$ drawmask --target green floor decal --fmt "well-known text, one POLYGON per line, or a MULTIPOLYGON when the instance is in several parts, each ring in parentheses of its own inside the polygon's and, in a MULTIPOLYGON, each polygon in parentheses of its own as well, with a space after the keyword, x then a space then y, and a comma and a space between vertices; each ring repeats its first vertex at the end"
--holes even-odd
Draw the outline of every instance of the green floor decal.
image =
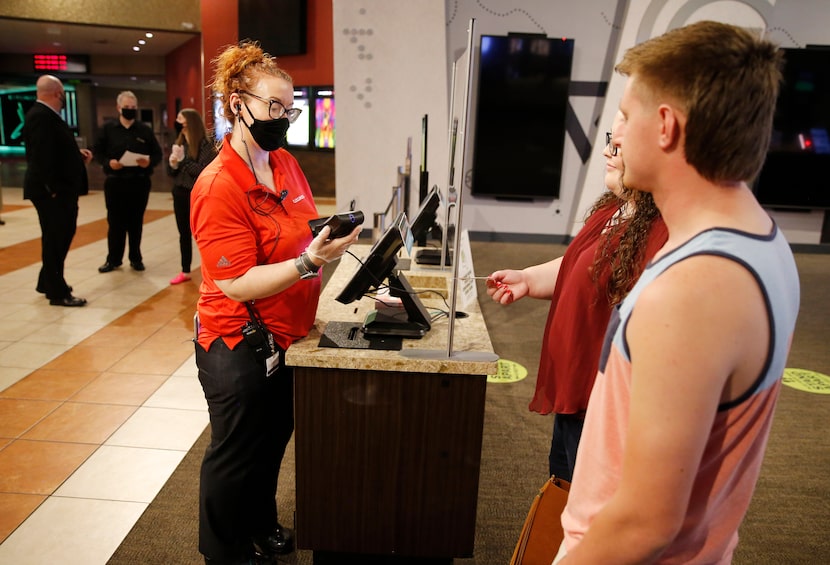
POLYGON ((487 375, 487 382, 492 383, 511 383, 520 381, 527 377, 528 372, 526 368, 518 363, 503 359, 498 360, 498 371, 496 375, 487 375))
POLYGON ((788 368, 784 370, 783 380, 783 384, 795 389, 807 392, 819 394, 830 394, 830 378, 826 375, 812 371, 801 369, 788 368))

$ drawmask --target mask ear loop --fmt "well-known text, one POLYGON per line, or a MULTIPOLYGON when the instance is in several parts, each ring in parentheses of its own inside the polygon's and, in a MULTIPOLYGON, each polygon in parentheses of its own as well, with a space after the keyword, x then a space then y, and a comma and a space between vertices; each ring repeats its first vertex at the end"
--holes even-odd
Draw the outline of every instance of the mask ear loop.
MULTIPOLYGON (((262 185, 258 178, 254 169, 250 152, 245 139, 244 130, 240 130, 240 139, 245 149, 246 155, 248 159, 248 163, 257 185, 262 185)), ((243 118, 241 108, 242 106, 241 99, 238 99, 233 105, 236 111, 233 116, 250 131, 250 128, 243 118)))

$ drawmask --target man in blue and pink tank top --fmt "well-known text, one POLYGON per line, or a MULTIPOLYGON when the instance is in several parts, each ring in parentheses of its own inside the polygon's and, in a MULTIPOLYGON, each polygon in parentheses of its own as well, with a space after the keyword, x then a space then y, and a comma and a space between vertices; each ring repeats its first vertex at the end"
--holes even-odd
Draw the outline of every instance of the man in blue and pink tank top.
POLYGON ((625 185, 652 193, 670 235, 628 296, 612 314, 588 408, 569 501, 561 519, 566 535, 555 564, 729 563, 738 541, 737 531, 750 502, 762 462, 799 305, 799 281, 792 253, 781 232, 755 199, 749 185, 762 166, 769 141, 782 61, 776 46, 736 26, 701 21, 629 48, 616 70, 628 77, 621 103, 625 185))

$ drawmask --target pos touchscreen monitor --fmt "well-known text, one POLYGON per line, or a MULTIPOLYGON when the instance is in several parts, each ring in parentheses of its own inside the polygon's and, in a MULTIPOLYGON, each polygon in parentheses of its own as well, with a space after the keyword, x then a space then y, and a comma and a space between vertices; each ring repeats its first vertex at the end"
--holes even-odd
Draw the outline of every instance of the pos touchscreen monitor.
POLYGON ((411 229, 413 237, 415 241, 426 240, 428 233, 436 223, 438 206, 441 204, 441 196, 437 185, 425 196, 418 211, 411 222, 411 229))
POLYGON ((412 233, 405 215, 401 213, 374 244, 361 264, 335 300, 344 304, 349 304, 386 285, 391 296, 400 298, 404 309, 386 308, 382 310, 374 309, 368 314, 361 329, 366 337, 383 336, 393 336, 411 338, 421 338, 432 327, 429 314, 402 272, 396 271, 398 251, 405 246, 410 251, 413 243, 412 233))

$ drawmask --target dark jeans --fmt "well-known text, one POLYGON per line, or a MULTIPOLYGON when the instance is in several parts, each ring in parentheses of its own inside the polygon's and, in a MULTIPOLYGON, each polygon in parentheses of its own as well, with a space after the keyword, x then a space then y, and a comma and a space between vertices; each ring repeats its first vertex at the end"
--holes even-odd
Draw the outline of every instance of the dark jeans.
POLYGON ((64 277, 65 260, 69 250, 76 231, 78 211, 78 196, 59 195, 55 197, 38 198, 32 201, 37 213, 41 229, 42 259, 42 267, 39 274, 37 285, 37 290, 46 294, 46 298, 58 300, 69 297, 70 291, 64 277))
POLYGON ((192 253, 192 237, 190 225, 190 190, 181 186, 174 186, 172 192, 175 218, 179 234, 179 242, 181 254, 181 263, 183 272, 187 273, 191 272, 192 253))
POLYGON ((121 178, 114 176, 108 176, 105 181, 105 201, 107 210, 108 232, 108 249, 107 262, 117 266, 122 264, 126 243, 129 238, 129 262, 142 262, 142 256, 140 248, 143 228, 144 214, 148 203, 151 184, 150 177, 121 178))
POLYGON ((277 525, 276 491, 281 462, 294 428, 293 409, 293 369, 283 367, 269 377, 265 377, 265 362, 255 360, 252 351, 244 341, 234 350, 229 350, 222 339, 216 339, 208 352, 196 344, 196 360, 199 376, 208 404, 211 429, 211 441, 205 452, 200 474, 200 505, 199 550, 207 558, 218 560, 243 560, 252 553, 252 538, 270 534, 277 525))
POLYGON ((578 447, 582 432, 584 421, 584 414, 554 414, 553 433, 549 458, 549 473, 571 482, 575 465, 578 447))

